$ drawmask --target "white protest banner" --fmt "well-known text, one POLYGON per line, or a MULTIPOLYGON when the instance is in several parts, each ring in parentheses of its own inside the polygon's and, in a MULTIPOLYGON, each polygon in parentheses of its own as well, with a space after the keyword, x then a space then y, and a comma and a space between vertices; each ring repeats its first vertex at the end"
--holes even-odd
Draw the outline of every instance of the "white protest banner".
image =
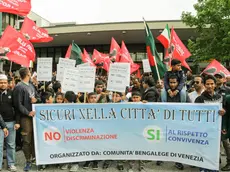
MULTIPOLYGON (((131 64, 129 63, 113 63, 115 64, 119 64, 119 66, 123 66, 122 65, 126 68, 127 66, 130 70, 131 67, 131 64), (129 65, 128 66, 128 64, 129 64, 129 65)), ((127 71, 127 75, 129 75, 129 77, 127 77, 127 82, 126 86, 130 86, 130 71, 127 71)))
POLYGON ((96 67, 86 66, 82 66, 78 68, 79 72, 78 89, 79 92, 93 92, 94 90, 95 79, 96 67))
POLYGON ((120 92, 125 92, 126 86, 130 85, 129 84, 130 76, 130 64, 128 63, 113 63, 115 64, 111 64, 110 67, 109 73, 107 86, 107 90, 111 91, 120 92))
POLYGON ((150 63, 149 65, 149 60, 147 59, 143 59, 142 61, 144 72, 144 73, 148 73, 151 72, 150 63))
POLYGON ((78 73, 78 69, 74 68, 76 69, 65 69, 64 71, 64 75, 62 85, 62 92, 65 93, 68 91, 74 91, 72 92, 77 93, 78 91, 78 80, 79 78, 78 73))
POLYGON ((72 59, 63 58, 59 58, 59 64, 57 64, 57 71, 56 80, 61 82, 63 81, 64 71, 66 69, 74 69, 75 67, 76 61, 72 59))
POLYGON ((64 75, 65 67, 58 64, 57 65, 57 69, 56 80, 62 82, 63 80, 64 75))
POLYGON ((37 81, 51 81, 52 79, 52 65, 53 59, 52 57, 50 58, 38 58, 37 61, 37 81))
POLYGON ((72 68, 75 67, 76 63, 76 61, 72 59, 63 58, 59 58, 59 63, 58 64, 62 66, 67 68, 72 67, 72 68))

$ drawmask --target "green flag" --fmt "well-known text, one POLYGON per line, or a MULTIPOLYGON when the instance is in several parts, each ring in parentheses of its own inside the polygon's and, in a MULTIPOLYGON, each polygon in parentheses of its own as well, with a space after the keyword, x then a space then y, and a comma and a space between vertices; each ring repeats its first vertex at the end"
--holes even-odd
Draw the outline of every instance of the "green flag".
POLYGON ((72 46, 71 52, 70 59, 72 59, 76 60, 76 65, 82 64, 83 63, 82 60, 82 55, 83 55, 81 50, 79 46, 75 43, 73 41, 72 46))
POLYGON ((167 70, 167 69, 164 63, 162 62, 156 49, 155 42, 151 31, 145 21, 144 22, 146 34, 146 46, 147 54, 149 61, 150 65, 153 75, 153 76, 155 80, 156 81, 163 78, 164 75, 167 70))

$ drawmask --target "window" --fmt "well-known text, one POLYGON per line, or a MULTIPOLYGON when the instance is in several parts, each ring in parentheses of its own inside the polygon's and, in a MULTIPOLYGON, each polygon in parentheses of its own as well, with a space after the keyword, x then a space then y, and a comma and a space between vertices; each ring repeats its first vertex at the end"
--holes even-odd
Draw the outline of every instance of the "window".
POLYGON ((130 55, 133 61, 136 61, 136 53, 130 53, 130 55))
POLYGON ((13 14, 9 14, 9 17, 10 19, 9 23, 13 28, 15 23, 14 19, 14 15, 13 14))
POLYGON ((38 48, 34 50, 36 51, 36 57, 41 57, 40 53, 41 55, 41 50, 42 49, 38 48))
POLYGON ((54 48, 48 48, 48 56, 46 57, 54 57, 54 48))
POLYGON ((7 23, 7 14, 6 13, 2 13, 2 30, 3 32, 6 28, 8 24, 7 23))
POLYGON ((39 57, 47 57, 47 48, 41 48, 41 56, 39 57))
POLYGON ((136 61, 142 61, 142 59, 146 59, 147 55, 146 57, 146 53, 137 53, 137 56, 136 61))
POLYGON ((59 60, 59 59, 62 55, 62 49, 61 48, 57 48, 56 47, 55 52, 54 64, 58 64, 59 60))

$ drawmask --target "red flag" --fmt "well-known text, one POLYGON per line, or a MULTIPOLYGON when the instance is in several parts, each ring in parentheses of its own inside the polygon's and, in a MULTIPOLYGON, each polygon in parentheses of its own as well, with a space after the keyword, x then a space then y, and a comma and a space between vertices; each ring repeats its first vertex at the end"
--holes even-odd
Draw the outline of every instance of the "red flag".
POLYGON ((122 41, 121 50, 121 54, 120 61, 118 62, 122 62, 133 63, 133 61, 129 52, 124 42, 125 41, 122 41))
POLYGON ((230 75, 230 72, 220 63, 216 60, 213 60, 206 68, 202 73, 204 73, 210 75, 214 75, 218 73, 223 73, 225 76, 230 75))
POLYGON ((28 15, 31 10, 31 0, 0 0, 0 12, 3 12, 10 13, 22 16, 24 16, 28 15))
POLYGON ((141 79, 141 76, 140 69, 138 69, 137 73, 136 77, 137 75, 137 78, 141 79))
POLYGON ((84 48, 83 52, 83 56, 82 61, 85 63, 89 63, 91 67, 92 66, 96 66, 93 62, 88 53, 84 48))
POLYGON ((101 53, 95 49, 94 49, 92 58, 95 65, 96 64, 101 64, 99 63, 103 64, 103 69, 106 69, 104 70, 109 71, 110 64, 111 62, 109 56, 109 55, 101 53))
POLYGON ((71 54, 72 46, 72 44, 70 44, 66 53, 65 58, 70 58, 71 54))
POLYGON ((171 32, 171 46, 172 58, 174 58, 180 60, 182 62, 182 66, 183 66, 190 70, 191 71, 190 67, 189 66, 186 61, 187 58, 191 56, 191 54, 182 42, 172 27, 171 32))
POLYGON ((30 63, 30 60, 34 61, 35 59, 35 51, 33 46, 31 42, 24 37, 20 32, 16 31, 13 27, 9 26, 5 29, 5 30, 0 41, 0 46, 2 55, 0 56, 4 56, 9 60, 24 66, 29 67, 30 63))
POLYGON ((119 62, 120 58, 120 49, 121 51, 120 47, 114 38, 112 37, 111 41, 110 52, 110 59, 111 57, 112 61, 119 62))
POLYGON ((134 73, 135 71, 139 70, 140 67, 141 66, 135 63, 130 63, 131 67, 130 65, 130 74, 134 73))
POLYGON ((27 17, 24 20, 22 27, 20 32, 27 38, 32 42, 38 43, 41 42, 49 42, 53 40, 53 37, 51 37, 48 35, 48 31, 45 29, 38 27, 33 20, 32 20, 27 17))
POLYGON ((131 67, 130 65, 130 72, 131 74, 139 69, 140 66, 139 65, 134 63, 130 54, 124 42, 125 41, 122 41, 121 50, 121 55, 119 63, 120 62, 130 63, 131 67))

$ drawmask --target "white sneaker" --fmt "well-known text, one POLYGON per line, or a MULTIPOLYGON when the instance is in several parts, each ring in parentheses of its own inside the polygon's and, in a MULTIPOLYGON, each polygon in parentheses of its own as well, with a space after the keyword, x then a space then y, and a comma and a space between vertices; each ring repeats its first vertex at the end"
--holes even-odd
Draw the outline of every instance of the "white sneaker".
POLYGON ((79 166, 78 164, 72 164, 70 170, 70 172, 76 172, 78 170, 79 166))
POLYGON ((129 170, 128 168, 128 172, 134 172, 132 168, 130 168, 129 170))
POLYGON ((15 172, 17 171, 17 168, 13 165, 12 165, 8 167, 8 171, 15 172))
POLYGON ((61 170, 67 170, 68 168, 68 164, 64 164, 61 166, 61 170))

